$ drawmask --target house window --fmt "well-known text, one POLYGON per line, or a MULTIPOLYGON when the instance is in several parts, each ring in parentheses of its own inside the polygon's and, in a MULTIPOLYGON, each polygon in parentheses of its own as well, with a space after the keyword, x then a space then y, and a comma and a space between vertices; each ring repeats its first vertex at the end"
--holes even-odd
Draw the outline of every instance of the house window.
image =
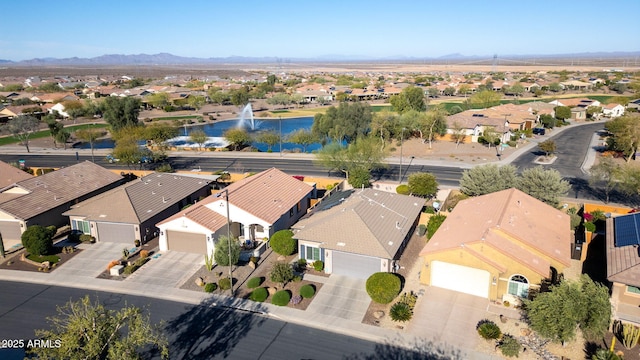
POLYGON ((301 245, 300 248, 300 258, 303 258, 307 260, 307 262, 312 262, 318 260, 322 260, 322 253, 320 248, 316 247, 301 245))
POLYGON ((628 293, 639 294, 640 296, 640 288, 632 286, 627 286, 627 291, 628 293))
POLYGON ((299 213, 301 209, 301 202, 298 202, 296 206, 296 210, 298 214, 299 213))
POLYGON ((508 293, 519 297, 526 298, 528 295, 529 284, 527 279, 521 275, 513 275, 510 279, 508 285, 508 293))
POLYGON ((71 226, 73 230, 77 230, 80 231, 85 234, 90 234, 90 226, 88 221, 76 220, 72 220, 71 222, 71 226))
POLYGON ((293 217, 294 213, 294 208, 291 208, 289 212, 289 216, 292 217, 293 217))

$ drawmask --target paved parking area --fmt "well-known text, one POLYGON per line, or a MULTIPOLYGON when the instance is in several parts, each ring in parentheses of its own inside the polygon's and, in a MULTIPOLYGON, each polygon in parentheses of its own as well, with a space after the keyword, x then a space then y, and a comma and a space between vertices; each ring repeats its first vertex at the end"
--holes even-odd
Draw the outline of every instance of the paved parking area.
POLYGON ((106 242, 98 242, 94 244, 80 244, 77 247, 83 250, 65 263, 59 265, 61 266, 50 274, 56 277, 77 276, 91 278, 95 278, 105 271, 110 261, 121 258, 122 256, 123 244, 106 242))
POLYGON ((143 266, 125 279, 125 282, 133 282, 151 285, 161 285, 170 288, 176 288, 193 275, 200 267, 204 265, 204 257, 199 254, 186 253, 174 251, 168 251, 166 252, 160 252, 152 256, 150 260, 143 266))
POLYGON ((420 297, 415 307, 413 320, 407 325, 407 330, 413 334, 420 334, 424 337, 440 341, 445 341, 450 345, 474 349, 479 338, 475 328, 477 323, 488 316, 487 309, 490 301, 483 298, 435 287, 427 287, 424 295, 420 297))
POLYGON ((306 311, 315 313, 361 322, 365 315, 371 300, 367 294, 365 286, 366 280, 332 274, 323 285, 306 311))

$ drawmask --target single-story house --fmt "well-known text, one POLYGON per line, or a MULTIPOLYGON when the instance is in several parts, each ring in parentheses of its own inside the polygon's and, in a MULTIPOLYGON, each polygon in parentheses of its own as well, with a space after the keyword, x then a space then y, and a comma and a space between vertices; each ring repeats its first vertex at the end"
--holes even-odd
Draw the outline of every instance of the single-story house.
POLYGON ((71 208, 71 206, 106 191, 121 185, 124 181, 123 177, 92 162, 86 161, 39 176, 19 181, 0 190, 0 232, 6 245, 7 240, 21 242, 21 235, 28 226, 35 225, 49 226, 54 225, 60 227, 68 224, 68 218, 62 214, 71 208))
POLYGON ((543 279, 554 279, 570 265, 572 240, 569 215, 546 204, 516 189, 513 188, 460 201, 419 254, 424 260, 420 278, 422 283, 494 300, 504 300, 515 304, 521 297, 526 299, 530 288, 538 287, 543 279))
POLYGON ((624 115, 625 111, 625 107, 620 104, 617 104, 613 103, 611 104, 607 104, 602 107, 602 114, 607 117, 612 118, 620 117, 620 116, 624 115))
POLYGON ((294 238, 298 240, 299 256, 309 263, 319 260, 324 261, 324 272, 361 278, 367 278, 375 272, 388 272, 393 270, 394 262, 399 259, 416 226, 426 200, 421 198, 371 189, 338 191, 316 205, 310 213, 293 226, 294 238))
POLYGON ((506 143, 510 141, 513 133, 508 120, 486 116, 485 114, 470 110, 455 114, 447 117, 447 123, 448 127, 446 131, 445 138, 449 138, 453 135, 458 134, 462 134, 466 136, 463 142, 478 142, 478 140, 489 128, 497 133, 502 143, 506 143))
POLYGON ((614 214, 606 220, 606 258, 607 278, 612 284, 611 300, 613 307, 613 317, 619 320, 640 325, 640 224, 640 212, 617 216, 614 214))
POLYGON ((316 193, 315 185, 310 185, 275 168, 274 167, 236 182, 192 206, 157 224, 160 231, 160 251, 170 250, 206 254, 213 253, 219 235, 226 235, 227 215, 229 219, 232 237, 238 237, 244 242, 252 243, 268 239, 276 231, 289 228, 306 213, 316 193))
POLYGON ((0 162, 0 191, 4 188, 8 186, 12 185, 20 181, 29 179, 34 176, 18 168, 1 161, 0 162))
POLYGON ((166 173, 152 173, 72 206, 64 215, 69 217, 72 229, 94 236, 98 242, 115 242, 133 245, 134 241, 138 240, 144 243, 157 236, 159 232, 155 224, 177 213, 184 208, 209 195, 210 191, 210 182, 202 179, 166 173))

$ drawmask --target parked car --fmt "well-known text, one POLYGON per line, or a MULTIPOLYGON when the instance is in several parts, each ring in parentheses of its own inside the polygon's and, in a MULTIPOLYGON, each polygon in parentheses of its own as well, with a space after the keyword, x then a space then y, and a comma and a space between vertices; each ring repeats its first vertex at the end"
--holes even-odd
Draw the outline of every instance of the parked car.
POLYGON ((545 135, 546 131, 546 129, 544 128, 533 128, 532 130, 533 134, 540 135, 545 135))
POLYGON ((110 163, 114 163, 120 161, 120 159, 116 158, 111 154, 109 154, 106 156, 106 160, 110 163))

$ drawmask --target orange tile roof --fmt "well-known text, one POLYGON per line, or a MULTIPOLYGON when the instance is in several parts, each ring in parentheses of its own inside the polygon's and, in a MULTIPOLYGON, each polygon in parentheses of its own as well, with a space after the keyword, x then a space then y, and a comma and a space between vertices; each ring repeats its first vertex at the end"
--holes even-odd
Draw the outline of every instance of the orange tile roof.
POLYGON ((28 179, 34 177, 26 172, 22 170, 8 164, 4 162, 0 161, 0 189, 13 184, 20 181, 28 179))

